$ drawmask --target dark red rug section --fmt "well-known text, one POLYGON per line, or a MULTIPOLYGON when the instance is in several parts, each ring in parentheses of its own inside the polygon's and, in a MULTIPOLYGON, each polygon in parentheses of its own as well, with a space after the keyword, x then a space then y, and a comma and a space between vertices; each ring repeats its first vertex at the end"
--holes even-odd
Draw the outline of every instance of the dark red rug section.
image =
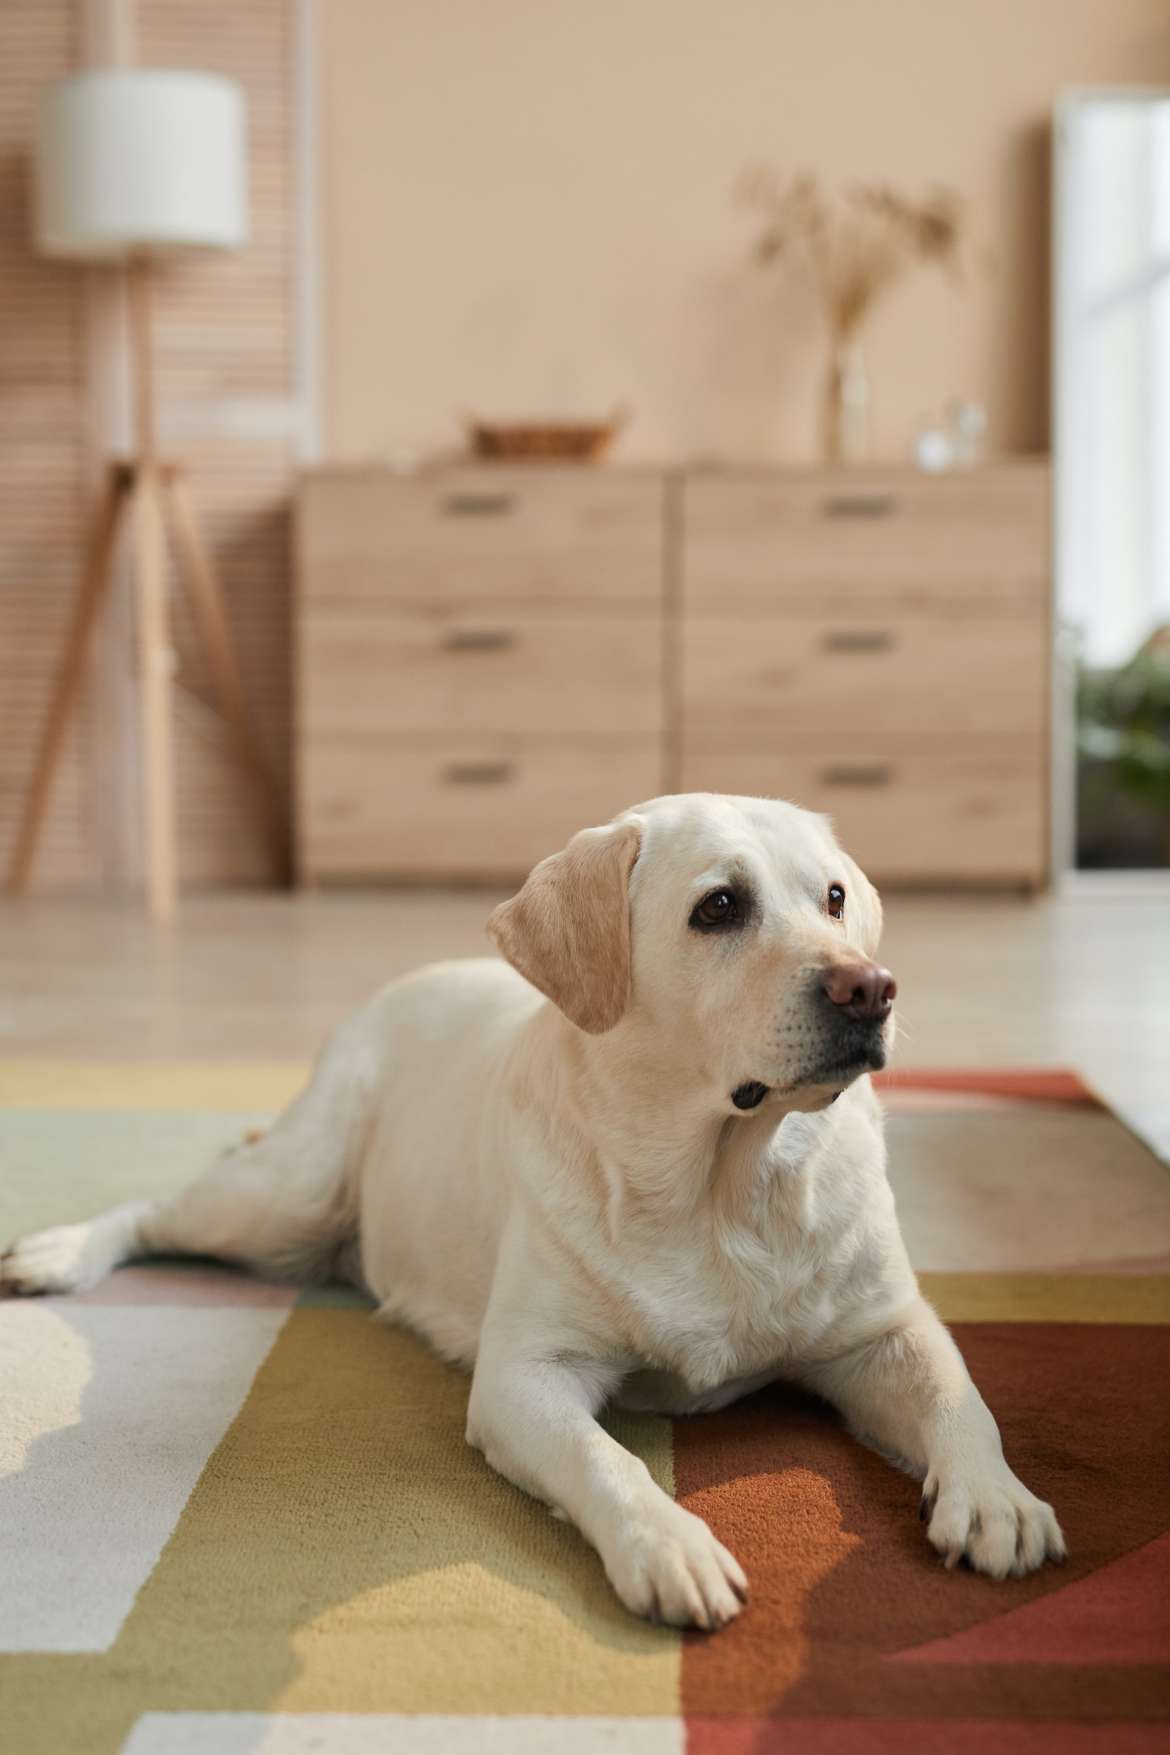
POLYGON ((901 1068, 896 1066, 872 1076, 873 1085, 880 1091, 895 1093, 900 1090, 991 1096, 1025 1101, 1084 1105, 1101 1108, 1102 1102, 1074 1071, 1058 1068, 973 1069, 901 1068))
POLYGON ((800 1393, 776 1386, 717 1415, 674 1422, 676 1495, 708 1521, 748 1571, 753 1597, 744 1615, 715 1639, 687 1636, 680 1686, 691 1754, 859 1755, 894 1749, 902 1755, 1033 1755, 1170 1750, 1170 1668, 1160 1658, 1170 1640, 1170 1393, 1170 1329, 1144 1326, 1006 1323, 955 1325, 953 1332, 1002 1430, 1008 1460, 1033 1491, 1053 1501, 1070 1545, 1068 1563, 1001 1584, 964 1571, 947 1573, 930 1550, 918 1519, 919 1485, 849 1438, 829 1409, 800 1393))
POLYGON ((1165 1755, 1167 1744, 1166 1726, 1152 1723, 1072 1724, 1064 1722, 1006 1723, 989 1720, 950 1720, 943 1729, 937 1721, 852 1719, 777 1720, 697 1718, 687 1721, 687 1755, 1165 1755))

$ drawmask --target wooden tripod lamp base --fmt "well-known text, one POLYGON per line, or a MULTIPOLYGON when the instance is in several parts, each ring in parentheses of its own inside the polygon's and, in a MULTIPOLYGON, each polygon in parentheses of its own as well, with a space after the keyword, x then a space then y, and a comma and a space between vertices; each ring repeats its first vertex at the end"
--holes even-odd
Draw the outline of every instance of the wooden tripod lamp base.
POLYGON ((286 839, 278 800, 253 731, 217 577, 200 533, 182 468, 158 455, 151 345, 151 254, 236 249, 247 241, 247 163, 243 93, 233 81, 187 70, 116 69, 78 73, 51 86, 40 105, 36 162, 36 228, 40 249, 51 256, 127 264, 136 459, 110 467, 90 536, 83 573, 41 737, 9 871, 9 890, 20 894, 28 884, 69 720, 82 687, 93 630, 110 596, 112 558, 121 522, 132 517, 140 682, 147 887, 151 913, 162 921, 174 916, 177 870, 172 698, 175 664, 168 615, 166 540, 168 525, 222 710, 256 793, 278 873, 286 870, 286 839))
POLYGON ((180 573, 205 650, 220 707, 254 790, 277 873, 286 871, 287 845, 283 813, 254 730, 230 633, 222 591, 200 531, 183 466, 149 457, 110 465, 90 533, 84 567, 25 799, 8 876, 9 893, 20 894, 27 890, 68 725, 83 687, 93 632, 109 599, 117 537, 127 517, 132 520, 141 714, 147 891, 151 916, 163 922, 174 917, 177 898, 177 848, 173 742, 173 693, 175 662, 168 609, 166 531, 170 526, 180 573))

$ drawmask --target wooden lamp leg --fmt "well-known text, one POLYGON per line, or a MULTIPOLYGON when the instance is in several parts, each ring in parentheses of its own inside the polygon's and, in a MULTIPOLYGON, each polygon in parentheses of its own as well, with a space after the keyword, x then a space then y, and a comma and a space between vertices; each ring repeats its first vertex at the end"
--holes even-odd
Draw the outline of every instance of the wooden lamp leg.
POLYGON ((222 712, 234 736, 240 758, 253 787, 261 812, 276 872, 281 878, 287 874, 288 858, 287 834, 276 787, 256 735, 231 636, 221 584, 202 536, 185 476, 180 466, 170 466, 165 477, 181 574, 205 650, 222 712))
POLYGON ((173 739, 173 687, 174 657, 168 622, 165 532, 162 512, 160 474, 157 464, 147 461, 138 468, 135 492, 135 561, 142 742, 147 894, 150 913, 160 923, 173 920, 177 901, 177 844, 173 739))
POLYGON ((177 901, 177 842, 173 737, 173 680, 175 659, 170 636, 167 597, 167 560, 162 498, 162 467, 158 453, 151 340, 153 287, 151 261, 143 256, 130 260, 128 276, 130 328, 138 460, 135 470, 135 540, 138 647, 139 653, 147 896, 151 915, 160 923, 173 920, 177 901))
POLYGON ((97 618, 107 600, 112 576, 111 563, 120 518, 130 483, 124 467, 112 466, 106 478, 87 542, 85 562, 39 743, 33 773, 25 798, 7 880, 8 891, 16 896, 26 891, 39 843, 52 784, 61 756, 65 734, 83 684, 90 642, 97 618))

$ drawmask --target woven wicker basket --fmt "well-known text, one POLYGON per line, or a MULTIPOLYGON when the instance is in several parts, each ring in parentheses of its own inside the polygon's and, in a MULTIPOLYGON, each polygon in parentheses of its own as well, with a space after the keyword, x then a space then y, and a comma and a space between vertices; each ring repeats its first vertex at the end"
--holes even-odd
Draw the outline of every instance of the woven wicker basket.
POLYGON ((473 452, 478 457, 495 460, 596 461, 603 455, 629 418, 629 411, 619 406, 603 421, 489 422, 471 414, 463 417, 473 452))

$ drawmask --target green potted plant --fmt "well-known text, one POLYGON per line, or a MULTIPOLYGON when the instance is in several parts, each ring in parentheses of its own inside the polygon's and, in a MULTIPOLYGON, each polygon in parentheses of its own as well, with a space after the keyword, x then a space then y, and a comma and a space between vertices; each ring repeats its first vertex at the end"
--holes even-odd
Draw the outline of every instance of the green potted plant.
POLYGON ((1154 825, 1163 863, 1170 863, 1170 625, 1156 629, 1127 663, 1117 670, 1080 669, 1077 687, 1077 742, 1081 773, 1082 816, 1103 816, 1109 793, 1120 794, 1154 825))

